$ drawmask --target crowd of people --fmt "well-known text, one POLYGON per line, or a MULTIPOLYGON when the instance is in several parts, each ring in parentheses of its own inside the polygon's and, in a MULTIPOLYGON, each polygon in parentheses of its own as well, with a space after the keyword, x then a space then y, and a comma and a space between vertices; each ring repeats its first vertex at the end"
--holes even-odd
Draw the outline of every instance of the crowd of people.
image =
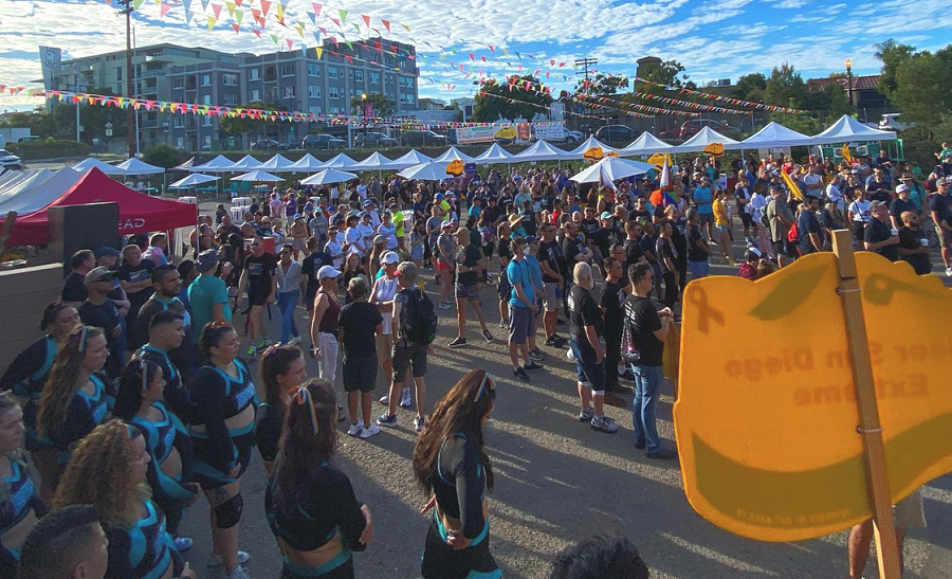
MULTIPOLYGON (((353 553, 365 549, 374 537, 373 517, 334 458, 340 421, 347 435, 368 439, 404 420, 399 409, 410 409, 417 438, 412 472, 433 513, 422 560, 423 578, 502 577, 489 548, 489 520, 485 492, 495 484, 483 430, 496 401, 496 381, 485 369, 473 369, 429 408, 425 389, 429 355, 435 347, 467 348, 469 311, 479 324, 475 337, 495 343, 484 310, 498 311, 515 380, 532 381, 548 356, 575 361, 579 420, 602 434, 619 431, 605 406, 631 407, 634 448, 659 461, 678 457, 658 436, 656 411, 664 378, 662 361, 687 281, 707 276, 714 255, 743 278, 758 279, 809 253, 830 250, 831 230, 852 226, 857 248, 909 263, 918 274, 930 272, 929 247, 936 238, 949 276, 952 167, 939 165, 928 179, 903 164, 863 158, 839 166, 810 157, 802 166, 781 157, 728 163, 703 158, 671 169, 671 185, 661 186, 659 171, 609 185, 574 183, 571 169, 486 174, 436 183, 370 180, 322 188, 296 187, 253 200, 238 224, 222 205, 214 216, 203 216, 177 261, 167 235, 132 236, 123 247, 79 251, 72 255, 60 298, 39 315, 44 337, 21 353, 0 379, 0 503, 0 577, 31 577, 49 577, 54 549, 67 572, 83 565, 83 577, 147 578, 194 577, 183 558, 193 541, 178 532, 188 508, 203 496, 211 508, 212 558, 229 579, 245 578, 248 554, 239 549, 243 476, 256 453, 268 472, 265 512, 284 559, 281 577, 353 578, 353 553), (456 335, 438 339, 438 311, 455 308, 456 335), (379 373, 386 385, 381 414, 373 418, 373 399, 379 373), (269 334, 271 304, 281 317, 280 337, 269 334), (742 233, 747 250, 735 256, 733 235, 742 233), (317 376, 307 377, 306 355, 317 360, 317 376), (297 328, 302 298, 310 328, 297 328), (20 441, 39 477, 34 487, 20 441), (441 296, 435 305, 424 288, 430 282, 441 296)), ((624 539, 600 537, 559 557, 552 577, 585 577, 579 558, 612 564, 606 549, 637 578, 648 574, 636 551, 624 539)), ((924 526, 920 497, 902 523, 924 526)))

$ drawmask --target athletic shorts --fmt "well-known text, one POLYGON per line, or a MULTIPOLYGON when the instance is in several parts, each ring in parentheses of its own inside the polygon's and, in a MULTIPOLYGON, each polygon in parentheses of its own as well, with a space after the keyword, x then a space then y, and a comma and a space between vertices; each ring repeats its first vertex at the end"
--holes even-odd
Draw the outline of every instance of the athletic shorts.
POLYGON ((412 369, 412 376, 415 378, 421 378, 425 376, 427 371, 427 346, 412 343, 406 346, 397 345, 393 346, 392 361, 393 378, 394 382, 403 382, 408 369, 412 369))
POLYGON ((519 345, 527 344, 527 339, 533 328, 533 315, 529 308, 509 304, 510 319, 509 324, 509 343, 519 345))
POLYGON ((342 376, 345 392, 359 392, 368 393, 374 390, 376 383, 378 365, 376 356, 349 356, 345 355, 343 365, 342 376))
POLYGON ((384 363, 391 362, 392 358, 393 338, 392 334, 377 334, 375 338, 377 354, 377 358, 380 363, 384 363))
POLYGON ((950 247, 950 240, 952 240, 952 235, 943 230, 939 224, 935 224, 935 228, 939 242, 941 248, 945 249, 950 247))
POLYGON ((457 299, 466 299, 472 301, 479 300, 478 291, 478 284, 470 285, 464 285, 456 284, 455 289, 455 295, 457 299))
POLYGON ((294 238, 291 243, 293 250, 302 251, 306 250, 306 238, 294 238))
POLYGON ((452 272, 453 268, 451 264, 447 263, 444 259, 438 258, 436 262, 437 270, 442 272, 443 271, 447 271, 452 272))
POLYGON ((269 294, 264 292, 249 292, 249 304, 252 306, 267 306, 269 294))
POLYGON ((562 304, 561 298, 559 296, 559 284, 556 282, 544 282, 544 288, 543 299, 544 311, 549 312, 556 312, 561 308, 562 304))
POLYGON ((708 224, 713 225, 714 219, 713 213, 707 213, 703 214, 699 213, 698 215, 700 219, 700 223, 703 225, 708 224))
POLYGON ((719 232, 727 232, 729 228, 728 227, 727 225, 715 225, 715 230, 719 232))

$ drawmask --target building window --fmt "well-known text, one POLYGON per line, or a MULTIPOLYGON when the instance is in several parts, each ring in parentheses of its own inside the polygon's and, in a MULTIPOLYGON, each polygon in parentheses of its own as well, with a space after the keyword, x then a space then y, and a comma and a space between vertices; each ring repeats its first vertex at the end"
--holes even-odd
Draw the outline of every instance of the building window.
POLYGON ((380 77, 379 73, 374 72, 370 72, 370 83, 373 84, 379 84, 380 82, 380 77))
POLYGON ((296 97, 296 87, 292 85, 284 86, 283 98, 288 99, 296 97))
POLYGON ((334 99, 338 99, 340 96, 339 91, 337 87, 329 87, 328 90, 328 94, 329 98, 334 99))
POLYGON ((329 107, 328 112, 329 110, 329 114, 339 114, 340 112, 340 108, 336 107, 329 107))
POLYGON ((183 128, 185 125, 185 119, 184 115, 180 114, 176 114, 173 119, 173 128, 183 128))
POLYGON ((251 81, 255 81, 260 80, 260 70, 257 68, 252 68, 250 71, 250 79, 251 81))
POLYGON ((281 77, 289 77, 295 75, 295 69, 294 64, 281 64, 281 77))
POLYGON ((308 63, 308 75, 314 77, 320 77, 321 73, 320 66, 315 63, 308 63))
POLYGON ((118 82, 122 82, 123 75, 123 71, 122 67, 117 67, 116 70, 116 77, 118 82))
POLYGON ((226 86, 237 86, 238 82, 238 78, 237 75, 229 74, 225 74, 222 79, 223 85, 226 86))
POLYGON ((323 114, 323 108, 320 106, 310 106, 308 111, 312 114, 319 115, 323 114))
POLYGON ((258 89, 251 89, 250 92, 250 100, 253 102, 259 102, 261 99, 260 94, 260 90, 258 89))
POLYGON ((338 76, 338 71, 337 67, 333 67, 329 66, 327 68, 328 77, 332 79, 336 79, 338 76))
POLYGON ((211 75, 209 74, 205 74, 201 75, 201 86, 205 87, 210 86, 211 86, 211 75))
POLYGON ((223 94, 223 104, 229 106, 233 106, 237 105, 237 95, 233 94, 223 94))
POLYGON ((202 95, 202 103, 200 104, 207 105, 211 105, 211 95, 207 94, 203 94, 205 95, 202 95))
POLYGON ((266 68, 264 78, 265 82, 272 82, 276 80, 277 74, 276 70, 274 66, 270 66, 266 68))
POLYGON ((212 139, 212 135, 203 135, 202 140, 202 150, 211 150, 212 139))
POLYGON ((321 87, 316 85, 308 85, 308 96, 311 98, 321 98, 322 94, 321 93, 321 87))
POLYGON ((202 123, 201 123, 203 127, 209 127, 213 126, 213 120, 211 116, 209 115, 204 115, 202 118, 202 123))
POLYGON ((172 88, 175 89, 179 89, 183 88, 184 84, 183 78, 181 77, 177 77, 172 80, 172 88))
POLYGON ((354 71, 354 77, 356 81, 363 81, 364 77, 364 74, 362 70, 358 70, 354 71))
POLYGON ((185 141, 184 137, 176 137, 176 148, 182 150, 184 149, 185 145, 185 141))
POLYGON ((400 102, 404 104, 413 104, 414 102, 414 96, 411 94, 402 93, 400 96, 400 102))

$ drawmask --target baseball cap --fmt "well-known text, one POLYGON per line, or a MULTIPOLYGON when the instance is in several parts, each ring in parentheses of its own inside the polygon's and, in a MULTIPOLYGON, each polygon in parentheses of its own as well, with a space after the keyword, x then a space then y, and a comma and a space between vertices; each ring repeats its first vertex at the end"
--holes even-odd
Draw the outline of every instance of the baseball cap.
POLYGON ((213 249, 209 249, 200 253, 196 263, 197 267, 200 272, 206 272, 216 267, 218 263, 222 259, 219 254, 218 250, 213 249))
POLYGON ((107 246, 99 248, 95 253, 96 259, 108 256, 113 256, 117 257, 121 254, 117 249, 107 246))
POLYGON ((301 219, 302 219, 305 217, 301 214, 295 214, 293 217, 294 220, 301 219))
POLYGON ((612 214, 606 211, 605 211, 601 213, 600 218, 603 219, 610 219, 612 218, 612 214))
POLYGON ((942 186, 950 184, 950 180, 949 179, 944 177, 941 177, 935 181, 937 185, 942 185, 942 186))
POLYGON ((909 186, 905 184, 900 184, 896 189, 896 193, 906 192, 910 190, 909 186))
POLYGON ((384 253, 380 260, 382 264, 396 264, 400 262, 400 259, 397 253, 390 251, 384 253))
POLYGON ((442 193, 438 193, 435 197, 440 200, 444 199, 444 195, 442 193))
POLYGON ((539 239, 536 235, 530 235, 525 237, 526 242, 531 244, 539 239))
POLYGON ((332 266, 325 265, 318 270, 318 279, 329 278, 335 278, 340 276, 341 272, 332 266))
POLYGON ((441 223, 441 228, 447 227, 451 227, 452 226, 452 222, 448 220, 446 220, 441 223))
POLYGON ((373 238, 372 242, 374 246, 375 245, 386 242, 386 237, 382 235, 377 235, 373 238))
POLYGON ((112 281, 113 277, 112 273, 107 269, 103 267, 97 267, 87 273, 84 279, 84 285, 88 287, 95 282, 103 280, 112 281))
POLYGON ((368 207, 373 205, 373 201, 369 200, 365 200, 363 204, 364 207, 368 207))
POLYGON ((886 205, 883 201, 875 200, 870 203, 870 207, 869 205, 871 211, 879 208, 886 205))

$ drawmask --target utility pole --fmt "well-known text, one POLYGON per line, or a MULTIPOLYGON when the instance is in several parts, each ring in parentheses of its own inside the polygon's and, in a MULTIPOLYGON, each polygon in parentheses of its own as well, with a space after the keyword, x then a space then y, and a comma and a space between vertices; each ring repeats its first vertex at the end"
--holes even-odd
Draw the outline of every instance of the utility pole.
MULTIPOLYGON (((125 97, 129 99, 133 98, 133 76, 132 57, 131 34, 131 14, 133 10, 133 0, 117 0, 117 2, 122 8, 122 13, 125 15, 126 25, 126 92, 125 97)), ((127 141, 130 159, 136 155, 136 141, 137 139, 136 128, 133 116, 133 108, 130 101, 126 109, 127 141)))
MULTIPOLYGON (((574 64, 576 68, 582 67, 583 71, 574 73, 577 75, 584 75, 584 92, 586 95, 590 93, 591 87, 589 83, 589 67, 597 64, 598 62, 597 58, 584 57, 584 58, 575 60, 574 64)), ((583 114, 585 110, 585 106, 583 102, 583 114)))

